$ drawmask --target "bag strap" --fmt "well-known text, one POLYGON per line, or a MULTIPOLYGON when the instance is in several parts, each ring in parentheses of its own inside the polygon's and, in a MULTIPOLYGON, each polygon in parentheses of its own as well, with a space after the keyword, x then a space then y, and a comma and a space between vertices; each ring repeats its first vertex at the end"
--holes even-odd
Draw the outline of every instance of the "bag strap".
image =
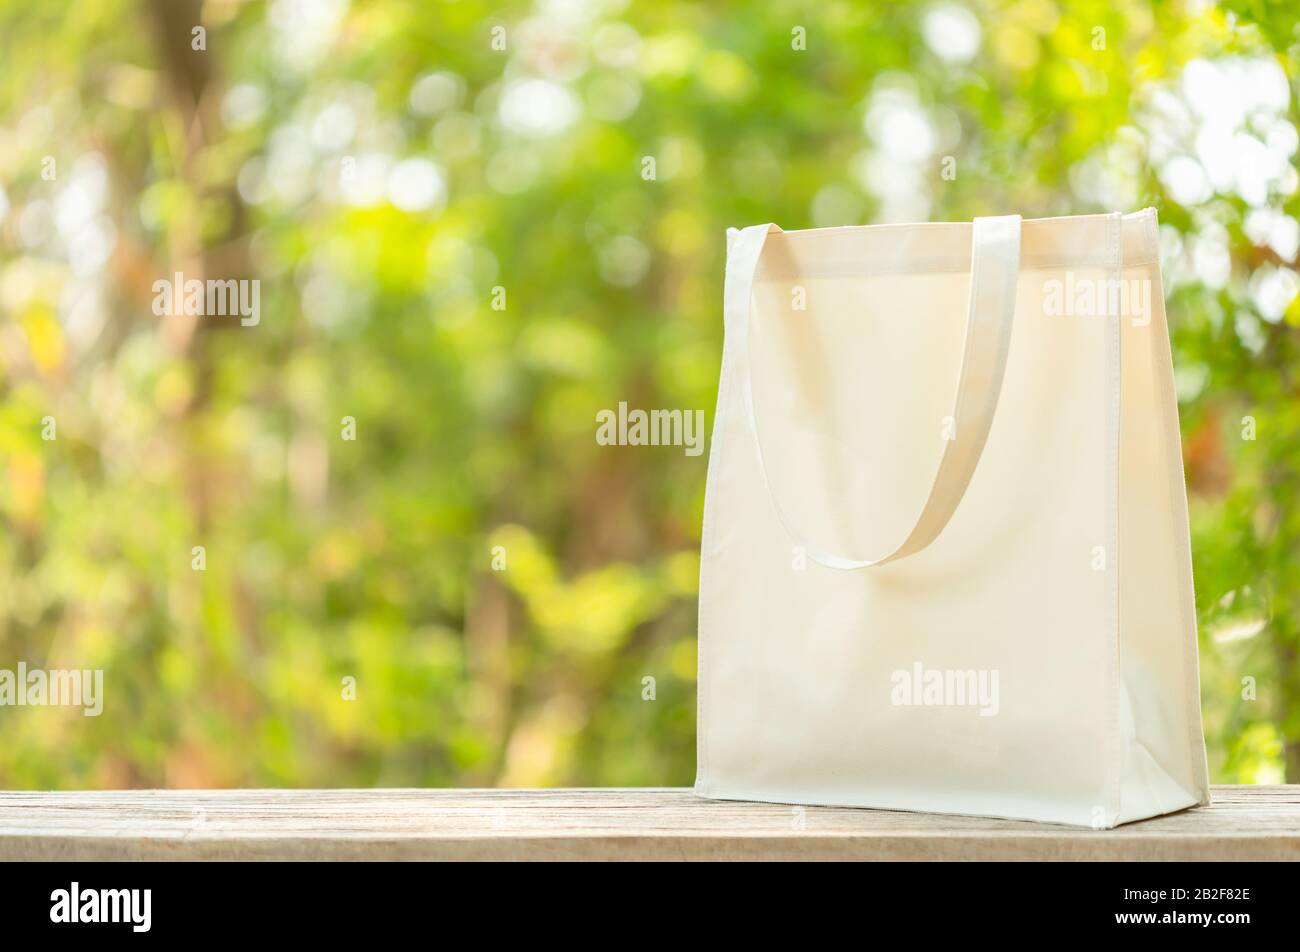
POLYGON ((813 561, 830 569, 851 570, 883 565, 921 551, 937 538, 959 506, 982 453, 991 426, 1004 375, 1014 314, 1020 255, 1021 216, 978 217, 973 222, 971 278, 968 315, 959 381, 952 416, 953 426, 924 507, 906 538, 888 554, 868 560, 839 555, 807 542, 805 536, 793 528, 773 490, 768 475, 760 429, 754 407, 750 328, 753 282, 767 236, 782 230, 768 223, 730 232, 724 291, 724 326, 743 364, 742 396, 757 450, 760 474, 782 527, 813 561))

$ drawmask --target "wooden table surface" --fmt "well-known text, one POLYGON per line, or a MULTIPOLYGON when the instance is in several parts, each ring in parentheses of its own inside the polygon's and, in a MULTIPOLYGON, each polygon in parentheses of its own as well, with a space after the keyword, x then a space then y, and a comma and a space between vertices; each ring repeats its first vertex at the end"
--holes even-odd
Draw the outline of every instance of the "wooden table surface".
POLYGON ((0 860, 336 860, 681 860, 758 859, 961 860, 992 859, 1147 860, 1300 860, 1300 785, 1251 787, 1215 786, 1211 806, 1102 831, 1026 822, 882 811, 701 800, 688 789, 471 790, 467 789, 127 791, 93 792, 0 792, 0 860))

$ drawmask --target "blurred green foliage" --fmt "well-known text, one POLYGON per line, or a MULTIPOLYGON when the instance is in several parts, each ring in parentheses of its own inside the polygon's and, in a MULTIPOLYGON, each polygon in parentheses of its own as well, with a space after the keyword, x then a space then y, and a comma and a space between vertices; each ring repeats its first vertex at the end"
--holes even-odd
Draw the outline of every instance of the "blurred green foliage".
POLYGON ((107 698, 101 718, 62 708, 0 708, 0 787, 689 784, 694 770, 695 597, 705 460, 672 448, 598 447, 595 413, 616 406, 704 408, 711 422, 721 344, 723 229, 772 219, 787 227, 1159 208, 1192 511, 1204 702, 1214 780, 1300 782, 1300 307, 1296 302, 1298 26, 1294 4, 969 1, 965 5, 870 2, 685 3, 338 0, 3 0, 0 4, 0 667, 104 668, 107 698), (154 280, 185 276, 260 279, 261 321, 154 316, 154 280))

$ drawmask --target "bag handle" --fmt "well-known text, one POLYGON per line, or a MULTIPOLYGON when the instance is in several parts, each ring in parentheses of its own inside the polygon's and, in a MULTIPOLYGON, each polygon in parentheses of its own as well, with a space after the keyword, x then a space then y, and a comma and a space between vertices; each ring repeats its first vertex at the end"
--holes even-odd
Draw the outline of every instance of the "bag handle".
POLYGON ((1020 255, 1021 219, 1019 215, 977 218, 973 221, 971 278, 968 315, 958 387, 952 415, 954 431, 945 446, 931 489, 917 521, 902 543, 887 554, 873 559, 856 559, 830 552, 809 542, 791 526, 769 480, 753 396, 753 372, 749 330, 754 277, 767 235, 782 231, 772 223, 728 231, 729 243, 724 292, 724 324, 744 365, 743 398, 757 450, 760 474, 781 525, 813 561, 829 569, 852 570, 887 564, 923 550, 938 537, 960 504, 986 443, 1004 376, 1014 314, 1020 255))

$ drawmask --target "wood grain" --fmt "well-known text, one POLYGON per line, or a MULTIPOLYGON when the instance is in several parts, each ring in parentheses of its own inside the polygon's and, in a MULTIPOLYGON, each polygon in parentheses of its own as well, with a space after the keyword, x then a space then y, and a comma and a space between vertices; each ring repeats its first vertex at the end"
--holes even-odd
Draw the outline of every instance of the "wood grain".
POLYGON ((0 792, 0 860, 900 860, 1057 859, 1080 860, 1300 860, 1300 785, 1214 788, 1212 805, 1104 831, 1023 822, 899 812, 701 800, 688 789, 422 790, 254 790, 59 792, 0 792))

